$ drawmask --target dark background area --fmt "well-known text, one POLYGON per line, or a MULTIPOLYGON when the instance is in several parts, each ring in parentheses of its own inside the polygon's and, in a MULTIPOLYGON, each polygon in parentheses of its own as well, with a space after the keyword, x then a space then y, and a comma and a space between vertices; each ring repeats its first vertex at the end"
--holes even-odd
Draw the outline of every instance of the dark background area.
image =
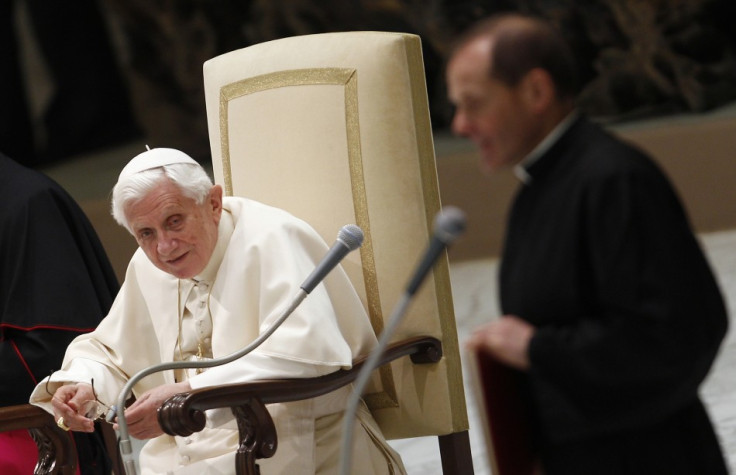
POLYGON ((604 121, 615 122, 661 114, 704 111, 736 99, 736 35, 731 21, 736 17, 736 3, 732 0, 489 0, 482 1, 444 0, 413 1, 409 0, 240 0, 153 2, 149 0, 108 0, 122 27, 130 61, 127 70, 141 124, 154 141, 162 143, 197 140, 180 146, 207 155, 201 63, 218 54, 277 38, 334 31, 363 30, 402 31, 421 35, 433 126, 437 131, 448 128, 452 112, 445 95, 444 66, 448 48, 457 33, 484 16, 503 11, 520 11, 549 18, 562 29, 580 59, 583 88, 579 105, 585 112, 604 121))
MULTIPOLYGON (((431 114, 435 131, 446 131, 453 113, 446 99, 443 71, 448 48, 456 35, 468 25, 488 15, 505 11, 521 11, 550 19, 562 29, 580 59, 583 90, 578 101, 582 110, 607 124, 674 113, 707 111, 736 99, 736 34, 731 24, 736 15, 736 3, 732 0, 424 0, 76 0, 74 10, 65 2, 25 0, 31 13, 30 34, 55 44, 56 48, 39 47, 46 63, 59 65, 51 74, 54 83, 82 83, 71 99, 60 100, 65 89, 59 86, 50 101, 63 120, 45 121, 48 130, 36 135, 34 147, 40 161, 56 160, 134 137, 144 138, 152 146, 178 147, 203 160, 209 159, 201 65, 207 60, 225 52, 281 37, 347 30, 377 30, 415 33, 422 37, 431 114), (119 69, 107 66, 103 73, 89 66, 112 56, 119 69), (68 140, 64 147, 48 141, 58 135, 68 140), (48 5, 57 3, 65 7, 50 12, 48 5)), ((5 96, 34 95, 38 92, 27 84, 5 88, 5 96)), ((19 134, 15 132, 9 140, 0 134, 0 150, 19 134)), ((6 121, 16 126, 18 112, 6 121)), ((22 161, 24 153, 13 154, 22 161)))

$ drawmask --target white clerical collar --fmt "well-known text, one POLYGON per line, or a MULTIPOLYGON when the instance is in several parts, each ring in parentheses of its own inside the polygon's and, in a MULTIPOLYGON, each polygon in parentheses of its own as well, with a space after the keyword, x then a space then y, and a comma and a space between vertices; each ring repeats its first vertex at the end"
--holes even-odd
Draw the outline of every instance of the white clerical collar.
POLYGON ((518 179, 525 184, 529 184, 532 180, 532 176, 527 172, 528 168, 547 152, 571 126, 574 121, 579 115, 577 111, 574 110, 564 118, 531 152, 514 167, 514 172, 518 179))
POLYGON ((234 225, 232 217, 229 210, 223 209, 218 227, 218 240, 208 263, 202 271, 191 279, 197 283, 203 281, 211 285, 214 281, 226 251, 234 229, 234 225))

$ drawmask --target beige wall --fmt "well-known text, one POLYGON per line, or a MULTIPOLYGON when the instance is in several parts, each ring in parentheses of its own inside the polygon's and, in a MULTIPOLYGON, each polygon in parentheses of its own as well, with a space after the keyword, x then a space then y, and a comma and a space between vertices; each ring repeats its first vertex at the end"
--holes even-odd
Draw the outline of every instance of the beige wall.
POLYGON ((116 223, 112 217, 109 210, 109 202, 106 200, 86 200, 80 202, 80 205, 92 223, 100 239, 118 278, 119 283, 123 282, 128 262, 137 248, 137 245, 133 237, 123 228, 116 223))
MULTIPOLYGON (((705 232, 736 228, 736 117, 675 118, 630 124, 613 128, 614 132, 642 147, 658 161, 675 185, 697 232, 705 232)), ((471 144, 445 146, 441 137, 437 142, 437 160, 442 204, 458 206, 466 212, 468 219, 468 232, 450 248, 450 259, 457 260, 497 256, 500 250, 505 224, 506 211, 518 182, 510 171, 503 171, 490 177, 478 173, 476 154, 471 144)))
MULTIPOLYGON (((680 194, 696 230, 702 232, 736 228, 736 117, 709 117, 688 119, 671 119, 626 125, 616 128, 615 132, 636 143, 652 154, 669 175, 680 194)), ((456 261, 497 256, 500 251, 505 225, 506 212, 518 182, 509 170, 490 176, 478 172, 476 152, 471 143, 440 137, 436 138, 437 164, 442 205, 454 205, 464 210, 468 218, 468 231, 449 250, 450 259, 456 261)), ((109 214, 107 199, 101 200, 80 200, 80 204, 93 222, 121 281, 128 261, 137 247, 133 238, 113 221, 109 214)))
POLYGON ((736 118, 719 118, 700 122, 690 121, 669 123, 664 126, 653 125, 636 128, 624 128, 619 131, 621 135, 636 143, 653 155, 669 175, 678 190, 687 209, 694 227, 700 232, 728 229, 736 227, 736 118))

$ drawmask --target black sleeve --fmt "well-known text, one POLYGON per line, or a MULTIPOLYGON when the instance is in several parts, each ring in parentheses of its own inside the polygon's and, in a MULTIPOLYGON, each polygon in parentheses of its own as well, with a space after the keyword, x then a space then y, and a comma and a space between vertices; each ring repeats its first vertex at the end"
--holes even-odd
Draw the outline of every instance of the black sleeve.
POLYGON ((693 233, 678 199, 666 179, 655 170, 643 169, 624 177, 616 176, 591 186, 586 197, 584 247, 590 279, 586 284, 594 304, 594 311, 572 324, 541 327, 529 346, 532 365, 530 380, 540 408, 552 408, 542 417, 561 437, 579 432, 624 428, 662 417, 695 400, 699 386, 709 371, 727 328, 726 310, 718 285, 693 233))
POLYGON ((66 347, 80 333, 61 330, 42 329, 30 330, 18 330, 4 327, 2 341, 0 341, 0 359, 3 363, 0 367, 0 378, 9 383, 0 385, 0 402, 5 405, 27 404, 29 395, 39 381, 60 367, 66 347))

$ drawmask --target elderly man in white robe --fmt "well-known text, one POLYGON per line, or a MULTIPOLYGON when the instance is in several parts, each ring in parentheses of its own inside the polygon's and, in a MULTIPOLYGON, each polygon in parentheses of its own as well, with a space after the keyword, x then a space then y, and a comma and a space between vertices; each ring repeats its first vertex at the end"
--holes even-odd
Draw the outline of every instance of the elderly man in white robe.
MULTIPOLYGON (((69 346, 61 369, 37 385, 30 402, 53 413, 59 424, 76 431, 92 432, 94 423, 82 413, 82 402, 96 398, 105 404, 113 404, 130 376, 158 363, 222 357, 244 348, 272 323, 329 248, 322 238, 307 224, 288 213, 245 198, 226 197, 198 163, 179 150, 157 148, 134 157, 122 171, 112 193, 113 217, 135 237, 139 247, 130 261, 122 287, 110 311, 95 331, 78 337, 69 346)), ((139 464, 142 474, 170 473, 191 474, 234 473, 238 434, 234 419, 209 420, 205 429, 186 438, 164 435, 155 413, 168 396, 206 386, 270 378, 319 376, 350 366, 354 358, 369 353, 377 341, 362 303, 343 270, 338 266, 262 345, 241 359, 208 369, 164 371, 151 374, 132 387, 136 401, 124 411, 129 434, 138 439, 149 439, 140 452, 139 464)), ((350 388, 344 388, 314 399, 269 406, 280 442, 274 457, 258 461, 262 474, 306 474, 335 472, 338 467, 342 419, 350 388)), ((361 467, 361 473, 404 473, 399 455, 388 446, 368 411, 361 407, 354 445, 354 466, 361 467)))

